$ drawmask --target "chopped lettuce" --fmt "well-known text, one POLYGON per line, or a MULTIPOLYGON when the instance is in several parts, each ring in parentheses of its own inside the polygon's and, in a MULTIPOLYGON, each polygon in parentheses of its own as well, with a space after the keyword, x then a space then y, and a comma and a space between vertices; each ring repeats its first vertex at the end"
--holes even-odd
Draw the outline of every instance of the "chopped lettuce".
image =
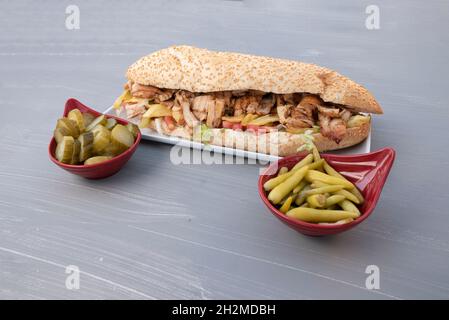
POLYGON ((201 140, 202 143, 209 143, 211 140, 212 136, 212 132, 210 128, 205 124, 202 124, 200 128, 201 140))
POLYGON ((300 146, 297 150, 299 152, 307 150, 307 151, 311 152, 315 146, 313 142, 314 140, 313 134, 313 130, 307 130, 302 134, 300 134, 302 141, 303 139, 304 144, 300 146))

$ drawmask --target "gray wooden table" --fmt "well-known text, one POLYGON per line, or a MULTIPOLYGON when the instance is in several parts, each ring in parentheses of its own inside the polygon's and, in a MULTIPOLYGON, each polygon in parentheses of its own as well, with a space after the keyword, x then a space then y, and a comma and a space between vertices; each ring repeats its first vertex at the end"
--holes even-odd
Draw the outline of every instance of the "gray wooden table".
POLYGON ((0 20, 0 160, 0 298, 64 299, 145 298, 179 299, 278 298, 292 299, 341 298, 372 299, 449 298, 448 130, 449 108, 447 98, 449 6, 447 1, 347 1, 343 3, 318 1, 213 1, 135 1, 134 5, 118 1, 1 1, 0 20), (141 56, 172 44, 188 44, 222 50, 230 50, 303 60, 331 67, 363 84, 373 92, 385 110, 385 114, 374 118, 372 150, 391 145, 397 152, 396 162, 374 214, 356 229, 337 236, 321 238, 305 237, 288 228, 267 212, 257 194, 258 165, 174 165, 169 161, 170 146, 143 141, 136 154, 122 171, 111 178, 99 181, 85 180, 64 172, 48 160, 47 147, 55 121, 62 112, 65 100, 72 96, 99 110, 105 110, 120 92, 127 66, 141 56), (365 8, 372 3, 380 8, 380 30, 367 30, 365 8), (80 30, 66 29, 66 6, 76 3, 80 10, 80 30), (365 286, 368 265, 377 265, 380 271, 380 290, 368 290, 365 286), (80 269, 80 289, 68 290, 66 269, 70 264, 80 269))

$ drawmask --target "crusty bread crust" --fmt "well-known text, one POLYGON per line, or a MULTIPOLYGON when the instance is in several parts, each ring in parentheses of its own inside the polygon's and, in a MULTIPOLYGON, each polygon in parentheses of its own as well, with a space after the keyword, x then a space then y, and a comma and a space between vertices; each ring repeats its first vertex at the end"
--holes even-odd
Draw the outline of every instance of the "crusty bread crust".
MULTIPOLYGON (((337 144, 335 141, 323 136, 321 133, 314 134, 314 143, 317 148, 320 152, 341 149, 355 145, 361 142, 368 137, 371 127, 369 121, 357 127, 348 128, 346 134, 342 140, 337 144)), ((293 135, 286 133, 291 136, 287 138, 288 142, 279 141, 281 142, 278 146, 280 156, 285 156, 297 153, 298 148, 304 143, 297 135, 293 135)))
MULTIPOLYGON (((267 154, 282 156, 286 156, 298 153, 298 148, 304 144, 304 140, 300 134, 293 134, 283 131, 257 135, 252 132, 220 128, 222 129, 209 129, 207 141, 201 141, 200 136, 194 137, 195 140, 208 144, 267 154)), ((338 144, 334 141, 325 137, 320 133, 313 134, 314 139, 314 143, 320 152, 341 149, 360 143, 369 135, 370 129, 370 122, 366 122, 357 127, 348 128, 345 136, 338 144)), ((172 135, 170 132, 166 134, 172 135)))
POLYGON ((179 89, 195 92, 211 92, 233 90, 246 90, 250 89, 283 94, 299 92, 317 94, 325 101, 349 107, 354 111, 380 114, 384 112, 370 92, 362 86, 332 70, 312 64, 281 59, 228 52, 219 52, 187 46, 173 46, 153 53, 140 59, 129 67, 126 75, 129 80, 144 85, 150 85, 162 88, 179 89))
MULTIPOLYGON (((257 135, 250 131, 240 131, 231 129, 219 128, 208 129, 207 140, 202 142, 203 137, 196 135, 192 136, 184 127, 179 127, 171 132, 163 132, 167 135, 172 136, 176 136, 182 139, 194 140, 208 144, 267 154, 282 156, 283 157, 298 153, 298 148, 302 146, 304 142, 300 134, 296 134, 280 131, 257 135)), ((355 145, 361 142, 368 137, 371 127, 371 121, 360 124, 360 126, 348 128, 344 137, 338 144, 334 141, 324 136, 320 133, 313 134, 313 141, 318 150, 321 152, 341 149, 355 145)), ((149 128, 156 131, 155 123, 151 120, 149 128)))

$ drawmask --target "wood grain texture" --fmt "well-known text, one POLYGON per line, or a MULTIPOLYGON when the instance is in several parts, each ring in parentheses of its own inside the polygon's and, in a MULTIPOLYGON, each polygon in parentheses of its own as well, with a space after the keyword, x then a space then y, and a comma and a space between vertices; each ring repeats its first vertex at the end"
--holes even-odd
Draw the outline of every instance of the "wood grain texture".
POLYGON ((445 31, 449 26, 447 1, 433 1, 431 5, 418 1, 379 1, 382 29, 370 32, 364 25, 368 1, 352 1, 341 4, 317 1, 138 1, 134 6, 118 1, 77 1, 81 11, 81 30, 67 31, 64 24, 67 1, 14 1, 4 2, 0 11, 0 107, 2 111, 0 136, 0 298, 65 299, 151 299, 278 298, 293 299, 338 298, 376 299, 449 298, 449 232, 448 196, 446 192, 449 143, 447 137, 448 104, 446 100, 449 44, 445 31), (62 112, 65 99, 74 97, 99 110, 105 110, 120 92, 126 67, 141 56, 172 44, 188 44, 219 50, 227 50, 302 60, 335 69, 367 87, 383 107, 386 114, 373 119, 372 150, 390 145, 397 150, 397 159, 374 214, 356 229, 335 237, 311 238, 302 236, 284 226, 266 211, 258 197, 256 187, 259 169, 258 165, 173 165, 169 160, 170 146, 144 141, 133 158, 120 173, 103 181, 88 181, 65 173, 48 161, 46 148, 56 119, 62 112), (381 271, 380 291, 365 290, 365 267, 372 264, 378 265, 381 271), (74 264, 81 269, 81 289, 72 291, 65 288, 65 268, 74 264))

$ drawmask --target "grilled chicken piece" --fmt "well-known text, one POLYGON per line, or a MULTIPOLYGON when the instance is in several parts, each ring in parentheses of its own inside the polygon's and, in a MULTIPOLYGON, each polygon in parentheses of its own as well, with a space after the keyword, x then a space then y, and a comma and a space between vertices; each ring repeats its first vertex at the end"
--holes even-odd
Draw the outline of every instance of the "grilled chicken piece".
POLYGON ((219 98, 217 98, 214 104, 210 104, 208 105, 207 116, 206 125, 210 128, 216 128, 221 126, 222 118, 223 115, 225 110, 225 99, 219 98))
POLYGON ((174 101, 172 100, 168 100, 160 102, 160 104, 164 105, 170 109, 172 109, 174 105, 174 101))
POLYGON ((287 123, 287 119, 290 115, 290 110, 292 106, 293 105, 278 105, 277 108, 277 113, 279 117, 279 121, 281 124, 285 124, 287 123))
POLYGON ((289 129, 308 128, 312 127, 313 123, 313 119, 311 120, 307 118, 299 106, 294 107, 290 105, 277 106, 277 111, 279 118, 279 122, 284 125, 289 129))
POLYGON ((256 109, 258 106, 260 102, 262 97, 260 96, 250 96, 246 96, 240 97, 235 100, 234 107, 234 115, 237 116, 244 114, 252 113, 256 113, 256 109))
POLYGON ((338 143, 342 140, 346 133, 346 121, 348 121, 351 116, 351 111, 344 109, 340 110, 339 108, 333 107, 325 107, 321 105, 317 105, 318 113, 318 118, 322 134, 338 143))
POLYGON ((314 122, 313 115, 314 107, 310 105, 303 106, 299 104, 295 106, 289 105, 278 106, 277 111, 281 124, 283 124, 288 128, 293 129, 304 128, 308 128, 312 127, 314 122))
POLYGON ((312 127, 314 122, 314 114, 316 113, 316 109, 320 107, 324 103, 318 96, 314 95, 306 95, 301 98, 299 103, 292 111, 292 117, 298 119, 302 119, 306 123, 307 123, 309 127, 312 127))
POLYGON ((190 109, 190 102, 193 97, 194 97, 192 93, 185 91, 178 91, 175 96, 175 106, 177 105, 181 107, 183 117, 188 126, 192 128, 195 127, 200 124, 199 120, 197 119, 190 109))
POLYGON ((191 112, 189 103, 187 102, 183 102, 181 106, 182 108, 183 116, 185 120, 185 121, 189 127, 193 128, 199 125, 200 123, 199 121, 192 112, 191 112))
POLYGON ((270 114, 271 110, 275 103, 275 98, 273 94, 268 94, 263 97, 260 103, 256 108, 256 114, 259 115, 265 115, 270 114))
POLYGON ((287 125, 288 127, 297 128, 308 128, 312 127, 314 122, 313 119, 313 112, 315 107, 310 105, 303 106, 300 104, 296 105, 298 106, 292 108, 290 114, 291 112, 291 118, 287 120, 287 125))
POLYGON ((131 93, 133 97, 149 99, 154 99, 156 95, 160 94, 162 92, 159 88, 151 86, 141 85, 137 83, 133 83, 131 87, 131 93))
POLYGON ((292 93, 290 94, 280 94, 276 95, 276 103, 278 106, 281 105, 289 104, 290 105, 296 105, 301 101, 302 95, 303 94, 297 93, 292 93))
POLYGON ((342 140, 346 133, 347 128, 345 122, 340 118, 333 118, 330 122, 330 129, 332 133, 331 136, 332 140, 333 139, 338 143, 342 140))
POLYGON ((297 100, 296 102, 295 99, 294 94, 286 94, 282 95, 282 97, 283 101, 289 104, 295 105, 297 104, 297 100))
POLYGON ((320 99, 317 95, 308 94, 308 95, 303 96, 301 100, 300 99, 300 104, 303 106, 313 106, 315 107, 320 106, 324 104, 324 101, 320 99))
POLYGON ((171 89, 160 89, 156 87, 148 85, 142 85, 135 83, 131 85, 128 82, 128 88, 130 85, 130 90, 133 97, 151 99, 158 103, 171 99, 175 91, 171 89))
POLYGON ((133 118, 137 116, 141 115, 146 112, 145 104, 143 103, 137 103, 131 104, 129 103, 125 105, 126 114, 128 119, 133 118))
POLYGON ((232 107, 233 107, 234 101, 233 97, 232 96, 232 92, 228 91, 223 91, 219 92, 215 92, 211 94, 216 98, 223 99, 225 108, 232 107))
POLYGON ((331 136, 330 127, 330 123, 331 119, 330 117, 320 113, 319 112, 318 117, 321 130, 320 131, 323 136, 329 137, 331 136))
POLYGON ((215 105, 215 101, 212 95, 201 95, 193 98, 192 103, 192 109, 193 113, 196 117, 198 119, 201 121, 205 120, 207 117, 207 113, 210 106, 214 106, 215 105))
POLYGON ((160 103, 168 100, 172 98, 175 91, 176 90, 168 89, 162 89, 160 90, 161 92, 157 94, 156 94, 154 98, 155 102, 160 103))
POLYGON ((207 118, 207 112, 203 112, 195 111, 192 110, 192 112, 196 119, 197 119, 202 122, 203 121, 207 118))
POLYGON ((340 117, 344 120, 345 124, 349 119, 351 116, 352 115, 350 111, 346 109, 342 109, 340 112, 340 117))
MULTIPOLYGON (((214 97, 218 99, 223 101, 224 105, 223 115, 232 116, 234 113, 234 109, 235 97, 234 99, 231 91, 220 91, 222 92, 217 92, 211 93, 214 97)), ((221 123, 221 118, 220 120, 220 125, 221 123)))
POLYGON ((207 112, 208 109, 211 104, 214 104, 214 97, 211 95, 200 95, 195 97, 194 97, 192 101, 192 110, 202 112, 207 112))
POLYGON ((225 108, 225 99, 223 94, 223 98, 214 97, 213 95, 200 95, 193 98, 192 103, 192 110, 197 119, 201 121, 206 120, 207 127, 219 127, 221 124, 221 117, 223 116, 225 108))
POLYGON ((340 110, 337 108, 328 107, 318 106, 318 112, 321 114, 331 118, 336 118, 340 117, 340 110))
POLYGON ((319 113, 318 118, 319 116, 319 121, 321 129, 321 133, 322 135, 331 139, 338 143, 339 143, 346 133, 346 125, 342 118, 332 118, 324 114, 319 113))

